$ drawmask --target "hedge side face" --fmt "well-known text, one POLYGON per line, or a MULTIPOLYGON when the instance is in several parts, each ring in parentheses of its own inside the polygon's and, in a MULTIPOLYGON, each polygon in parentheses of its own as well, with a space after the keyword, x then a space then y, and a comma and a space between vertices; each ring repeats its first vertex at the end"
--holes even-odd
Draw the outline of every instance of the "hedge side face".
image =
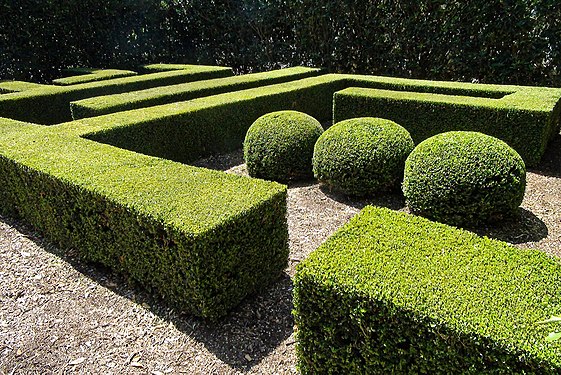
POLYGON ((383 117, 397 122, 408 130, 416 143, 443 132, 455 130, 477 131, 503 140, 520 154, 528 166, 535 166, 540 160, 550 139, 559 132, 559 98, 560 90, 544 88, 513 88, 513 92, 499 99, 467 96, 460 86, 453 95, 448 95, 414 92, 410 87, 405 91, 392 91, 376 89, 349 88, 334 94, 334 121, 363 116, 372 116, 383 117))
POLYGON ((71 120, 70 107, 70 102, 94 96, 114 94, 166 85, 170 85, 204 79, 208 79, 229 76, 233 74, 231 68, 217 67, 193 67, 192 69, 161 72, 129 77, 119 78, 102 81, 85 83, 68 86, 47 86, 43 88, 3 95, 0 98, 0 116, 17 120, 49 125, 71 120))
POLYGON ((200 97, 274 84, 315 76, 321 74, 319 69, 296 67, 260 73, 192 82, 118 94, 94 97, 70 103, 73 119, 91 117, 133 109, 149 107, 164 104, 189 100, 200 97))
POLYGON ((183 165, 130 152, 65 134, 48 127, 1 120, 0 128, 0 212, 25 219, 49 238, 63 246, 77 248, 86 259, 102 263, 128 276, 183 310, 212 319, 222 316, 243 298, 268 284, 279 276, 287 265, 288 241, 286 218, 286 186, 183 165))
POLYGON ((349 373, 420 373, 443 374, 461 373, 534 374, 558 374, 561 370, 561 348, 556 344, 543 341, 548 329, 535 323, 556 314, 561 308, 561 263, 536 250, 520 250, 499 241, 479 237, 475 234, 407 214, 368 206, 299 265, 294 283, 295 317, 297 327, 299 367, 304 374, 329 373, 338 374, 349 373))

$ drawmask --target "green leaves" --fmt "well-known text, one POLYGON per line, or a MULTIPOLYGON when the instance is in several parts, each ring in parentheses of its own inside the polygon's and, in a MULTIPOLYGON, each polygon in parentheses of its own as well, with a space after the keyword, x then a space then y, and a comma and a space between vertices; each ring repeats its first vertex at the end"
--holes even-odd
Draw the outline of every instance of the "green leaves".
POLYGON ((558 374, 561 369, 561 346, 544 344, 544 328, 534 324, 539 318, 560 310, 561 264, 539 250, 522 250, 504 243, 415 216, 376 207, 367 207, 331 237, 298 266, 294 282, 295 321, 297 325, 297 353, 302 374, 342 373, 420 373, 443 374, 474 373, 558 374))
POLYGON ((244 156, 250 176, 276 181, 286 182, 293 180, 303 180, 312 178, 312 157, 315 143, 323 132, 320 122, 305 113, 294 111, 278 111, 263 115, 254 122, 247 132, 244 142, 244 156))
MULTIPOLYGON (((550 332, 546 338, 545 340, 548 342, 553 342, 558 340, 561 339, 561 332, 550 332)), ((539 324, 552 324, 560 323, 561 321, 561 317, 553 316, 552 315, 549 319, 542 321, 536 323, 539 324)))
POLYGON ((389 120, 370 117, 364 117, 345 120, 332 126, 321 135, 314 148, 313 165, 314 175, 318 180, 347 194, 356 195, 371 195, 396 188, 402 181, 404 165, 407 157, 413 149, 414 144, 409 132, 399 125, 389 120))
POLYGON ((478 132, 469 132, 456 131, 438 134, 420 143, 406 161, 403 190, 408 205, 413 212, 440 222, 462 226, 475 226, 480 223, 503 218, 514 214, 523 200, 526 183, 526 172, 525 165, 521 157, 503 141, 478 132))

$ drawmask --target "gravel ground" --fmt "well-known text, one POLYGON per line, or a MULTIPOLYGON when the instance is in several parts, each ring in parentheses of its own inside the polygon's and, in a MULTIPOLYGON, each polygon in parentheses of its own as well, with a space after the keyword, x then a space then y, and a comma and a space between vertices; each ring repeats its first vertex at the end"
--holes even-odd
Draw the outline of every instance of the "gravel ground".
MULTIPOLYGON (((289 200, 290 264, 282 278, 262 293, 248 298, 226 318, 218 324, 211 324, 173 310, 103 267, 82 262, 73 251, 62 251, 44 240, 23 224, 8 218, 0 218, 0 374, 155 374, 292 374, 297 373, 294 346, 294 329, 291 314, 291 280, 297 264, 367 203, 405 211, 403 199, 399 194, 389 194, 369 201, 348 199, 310 183, 289 186, 289 200)), ((561 216, 559 212, 561 196, 561 136, 550 147, 543 164, 528 174, 528 186, 520 218, 497 226, 480 229, 479 233, 510 242, 517 246, 537 248, 557 257, 561 251, 561 216)), ((198 165, 240 174, 245 174, 241 152, 199 161, 198 165)))

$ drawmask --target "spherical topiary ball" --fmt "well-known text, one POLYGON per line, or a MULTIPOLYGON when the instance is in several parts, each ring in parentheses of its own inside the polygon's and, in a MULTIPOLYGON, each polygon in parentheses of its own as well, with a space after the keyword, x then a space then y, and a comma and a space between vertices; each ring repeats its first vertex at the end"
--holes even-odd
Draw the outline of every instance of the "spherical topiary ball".
POLYGON ((312 178, 312 167, 311 163, 314 145, 318 138, 323 132, 321 124, 315 119, 307 114, 295 111, 279 111, 264 115, 255 121, 248 130, 244 143, 244 157, 250 176, 283 182, 308 178, 312 178))
POLYGON ((345 120, 334 125, 323 133, 315 145, 312 163, 315 177, 321 182, 347 194, 360 196, 390 189, 399 185, 402 178, 405 160, 414 147, 413 141, 408 131, 394 122, 385 119, 367 117, 345 120))
POLYGON ((526 182, 526 173, 525 164, 519 154, 504 142, 496 138, 476 132, 455 131, 439 134, 427 139, 419 144, 407 159, 404 174, 403 191, 408 205, 412 212, 439 221, 454 225, 472 227, 485 222, 491 222, 515 213, 523 199, 526 182))

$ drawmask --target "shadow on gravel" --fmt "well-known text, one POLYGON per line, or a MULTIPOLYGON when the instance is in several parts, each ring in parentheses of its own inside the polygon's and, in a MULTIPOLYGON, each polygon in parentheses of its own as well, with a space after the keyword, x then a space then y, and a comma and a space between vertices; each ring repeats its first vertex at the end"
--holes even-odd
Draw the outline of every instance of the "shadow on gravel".
POLYGON ((394 210, 402 210, 405 206, 405 200, 402 193, 398 190, 394 192, 387 192, 378 194, 375 196, 366 198, 356 197, 351 197, 331 189, 325 185, 321 185, 320 189, 325 195, 334 200, 345 205, 359 209, 363 209, 365 206, 370 205, 388 208, 394 210))
POLYGON ((196 167, 200 167, 222 171, 226 171, 237 166, 244 164, 243 150, 239 149, 226 154, 220 154, 212 156, 197 160, 188 164, 196 167))
POLYGON ((535 173, 546 176, 561 178, 561 134, 558 134, 549 144, 542 159, 542 160, 538 166, 530 170, 535 173))
POLYGON ((468 229, 477 234, 514 244, 520 244, 528 242, 536 242, 548 236, 548 229, 545 223, 530 211, 523 208, 519 208, 519 216, 480 228, 474 229, 468 229))
POLYGON ((283 273, 283 277, 258 295, 247 298, 225 318, 217 323, 200 322, 197 328, 191 332, 192 337, 203 343, 206 347, 222 361, 240 370, 248 370, 280 345, 286 346, 293 345, 293 341, 282 343, 293 334, 294 323, 291 313, 293 307, 292 302, 292 281, 288 275, 283 273))
MULTIPOLYGON (((260 362, 293 334, 292 301, 292 282, 289 276, 284 274, 275 282, 256 295, 249 296, 237 307, 218 322, 214 323, 175 310, 164 301, 152 295, 146 290, 128 281, 124 276, 114 273, 111 269, 100 264, 87 262, 81 259, 77 251, 73 249, 63 250, 42 237, 31 228, 12 219, 0 216, 0 220, 13 227, 40 247, 72 265, 74 269, 106 288, 148 309, 165 322, 171 322, 178 330, 200 342, 221 361, 240 371, 246 371, 260 362)), ((292 341, 281 345, 294 345, 292 341)))

